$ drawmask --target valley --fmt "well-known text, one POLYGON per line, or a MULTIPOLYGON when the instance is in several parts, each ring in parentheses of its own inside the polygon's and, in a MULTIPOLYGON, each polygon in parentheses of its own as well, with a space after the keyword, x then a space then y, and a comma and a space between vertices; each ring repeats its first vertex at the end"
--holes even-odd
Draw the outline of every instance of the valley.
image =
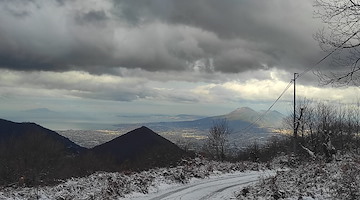
POLYGON ((114 124, 114 128, 110 130, 59 130, 58 133, 69 138, 76 143, 84 147, 90 148, 109 141, 119 136, 144 125, 144 126, 148 127, 169 140, 184 148, 199 150, 207 137, 210 128, 216 120, 226 119, 228 123, 230 132, 228 139, 231 145, 235 148, 245 148, 250 144, 256 143, 263 144, 272 137, 282 137, 282 135, 275 132, 274 131, 282 128, 282 124, 285 116, 277 111, 273 111, 264 116, 264 118, 253 125, 252 124, 256 119, 260 117, 264 111, 257 112, 252 109, 245 107, 236 109, 232 112, 223 115, 203 118, 185 121, 159 122, 143 123, 121 124, 114 124))

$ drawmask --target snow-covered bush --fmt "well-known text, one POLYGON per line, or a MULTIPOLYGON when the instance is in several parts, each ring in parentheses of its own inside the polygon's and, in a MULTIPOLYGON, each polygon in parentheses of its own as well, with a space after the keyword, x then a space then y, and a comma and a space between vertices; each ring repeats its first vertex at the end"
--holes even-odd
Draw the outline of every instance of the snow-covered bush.
POLYGON ((360 156, 347 154, 338 158, 338 160, 329 163, 322 161, 317 161, 301 164, 300 166, 286 170, 278 171, 274 177, 262 180, 256 185, 245 188, 238 192, 237 197, 239 199, 305 199, 333 199, 360 199, 360 156))

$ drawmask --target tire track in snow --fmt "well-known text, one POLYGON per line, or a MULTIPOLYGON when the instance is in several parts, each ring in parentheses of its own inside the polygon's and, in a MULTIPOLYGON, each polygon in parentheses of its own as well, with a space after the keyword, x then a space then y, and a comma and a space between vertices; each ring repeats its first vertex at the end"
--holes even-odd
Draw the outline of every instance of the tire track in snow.
MULTIPOLYGON (((188 187, 192 189, 190 190, 185 193, 178 195, 176 199, 182 199, 186 196, 192 194, 196 192, 202 191, 206 190, 205 191, 204 193, 205 194, 207 194, 206 191, 207 193, 206 189, 212 188, 217 189, 215 188, 221 187, 225 185, 232 184, 238 184, 238 178, 240 177, 233 177, 235 178, 230 178, 219 180, 207 182, 201 183, 203 184, 198 184, 195 186, 188 187), (228 181, 231 179, 236 179, 236 181, 229 182, 223 183, 224 180, 228 181), (197 186, 202 186, 200 187, 197 186)), ((251 175, 247 176, 243 176, 241 177, 246 177, 247 179, 251 177, 252 179, 253 177, 255 178, 254 182, 255 182, 259 179, 257 179, 257 175, 251 175)), ((186 198, 184 199, 188 199, 190 198, 186 198)), ((171 199, 173 199, 172 197, 171 199)), ((192 199, 191 197, 190 199, 192 199)))
POLYGON ((184 186, 178 189, 173 190, 163 194, 156 197, 151 198, 150 200, 154 200, 177 199, 199 199, 204 200, 216 196, 229 189, 234 187, 243 185, 250 184, 259 180, 262 175, 269 175, 265 172, 254 172, 249 174, 240 174, 224 177, 218 178, 214 180, 205 181, 188 185, 189 186, 184 186))
POLYGON ((258 179, 254 180, 241 183, 234 184, 220 189, 211 193, 211 194, 205 196, 200 199, 201 200, 207 200, 216 195, 217 195, 222 192, 228 189, 235 187, 241 186, 245 186, 251 183, 254 183, 258 181, 258 179))
POLYGON ((182 187, 176 190, 169 192, 166 193, 156 197, 149 199, 150 200, 160 200, 165 198, 171 195, 187 189, 201 185, 224 180, 231 178, 246 177, 251 175, 253 174, 243 174, 245 175, 237 176, 239 175, 234 175, 227 177, 222 177, 215 180, 208 181, 206 182, 197 183, 182 187))

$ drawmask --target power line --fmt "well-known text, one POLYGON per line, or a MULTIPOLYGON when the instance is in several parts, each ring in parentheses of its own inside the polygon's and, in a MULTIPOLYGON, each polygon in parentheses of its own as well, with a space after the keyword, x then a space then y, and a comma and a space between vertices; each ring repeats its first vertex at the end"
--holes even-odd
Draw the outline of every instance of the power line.
POLYGON ((245 131, 251 130, 252 127, 268 113, 272 108, 281 98, 290 87, 292 84, 294 80, 291 80, 279 96, 267 110, 263 113, 254 121, 242 130, 234 133, 236 133, 247 132, 245 131))
POLYGON ((312 66, 308 68, 301 73, 295 78, 297 79, 299 78, 317 66, 326 59, 330 56, 335 52, 340 49, 344 47, 343 46, 355 36, 360 32, 358 31, 357 31, 353 34, 343 42, 337 47, 334 49, 321 59, 312 66))
POLYGON ((249 125, 242 130, 234 133, 246 132, 245 131, 251 130, 252 127, 268 113, 271 109, 280 99, 284 94, 290 87, 295 80, 301 77, 308 72, 313 69, 330 56, 335 52, 341 48, 343 48, 343 46, 355 36, 360 32, 357 31, 348 38, 337 47, 334 49, 321 59, 312 66, 300 73, 289 82, 289 84, 288 84, 280 95, 266 111, 262 114, 254 121, 249 125))

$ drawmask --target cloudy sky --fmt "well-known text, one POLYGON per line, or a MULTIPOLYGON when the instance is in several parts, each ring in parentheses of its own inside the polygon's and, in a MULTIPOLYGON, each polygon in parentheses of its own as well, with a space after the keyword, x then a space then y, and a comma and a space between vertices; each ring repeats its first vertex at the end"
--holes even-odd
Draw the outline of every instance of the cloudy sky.
MULTIPOLYGON (((2 113, 40 108, 47 108, 54 111, 83 113, 88 115, 115 116, 133 114, 184 114, 207 115, 223 114, 242 106, 249 106, 256 110, 267 109, 285 88, 293 76, 293 72, 302 72, 324 56, 312 35, 325 26, 314 17, 313 0, 292 1, 286 0, 133 0, 0 0, 0 109, 2 113)), ((298 96, 307 98, 346 102, 357 98, 358 88, 333 88, 320 86, 316 77, 311 71, 298 80, 298 96)), ((293 90, 289 90, 274 108, 283 112, 289 111, 293 90)), ((316 70, 328 70, 325 62, 316 70)))

